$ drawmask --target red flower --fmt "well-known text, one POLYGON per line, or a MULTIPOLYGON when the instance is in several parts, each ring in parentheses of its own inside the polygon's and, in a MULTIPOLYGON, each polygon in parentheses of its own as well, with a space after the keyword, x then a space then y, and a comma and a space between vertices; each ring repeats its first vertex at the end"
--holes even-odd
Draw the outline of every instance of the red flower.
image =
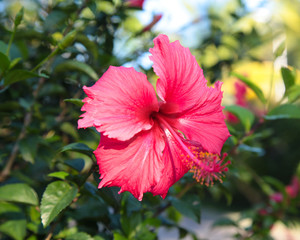
POLYGON ((283 201, 283 196, 280 192, 276 192, 274 193, 270 196, 270 198, 271 200, 277 203, 279 203, 283 201))
POLYGON ((236 101, 235 103, 240 106, 245 107, 249 106, 248 105, 248 102, 246 98, 247 88, 246 84, 240 81, 236 81, 234 85, 235 85, 235 91, 236 89, 235 97, 236 101))
POLYGON ((155 195, 161 195, 164 199, 169 188, 189 170, 193 172, 196 180, 207 185, 212 184, 213 180, 221 180, 222 173, 227 170, 226 163, 219 157, 223 144, 230 135, 225 124, 221 103, 222 98, 221 83, 217 82, 214 88, 208 87, 202 71, 194 57, 187 48, 182 47, 178 40, 170 44, 167 35, 159 35, 154 41, 154 48, 150 49, 154 71, 159 77, 156 85, 158 100, 154 89, 143 73, 136 72, 133 68, 117 67, 110 67, 104 75, 91 87, 83 87, 88 96, 84 100, 82 119, 77 122, 80 129, 93 126, 102 134, 99 146, 95 152, 101 176, 100 188, 106 186, 116 186, 121 187, 120 192, 128 191, 141 201, 144 192, 151 192, 155 195))
POLYGON ((154 15, 151 23, 150 23, 146 26, 143 28, 142 32, 145 32, 151 30, 154 25, 158 22, 159 22, 163 15, 161 14, 156 14, 158 15, 154 15))
POLYGON ((126 3, 127 1, 129 7, 141 8, 142 10, 143 6, 145 0, 126 0, 126 3))
POLYGON ((291 184, 285 187, 285 189, 287 193, 290 198, 296 198, 299 192, 300 188, 300 182, 299 180, 295 175, 292 179, 291 184))
MULTIPOLYGON (((235 91, 235 104, 242 107, 248 107, 248 103, 246 97, 247 88, 246 84, 245 84, 239 80, 234 83, 235 91)), ((228 122, 233 123, 238 123, 239 121, 239 119, 233 114, 229 112, 226 113, 226 117, 228 121, 228 122)))

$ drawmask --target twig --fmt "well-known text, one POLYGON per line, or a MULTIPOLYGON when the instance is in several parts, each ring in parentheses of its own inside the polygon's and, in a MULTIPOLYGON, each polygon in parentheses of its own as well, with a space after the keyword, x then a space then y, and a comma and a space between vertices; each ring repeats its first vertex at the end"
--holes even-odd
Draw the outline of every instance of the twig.
MULTIPOLYGON (((32 120, 33 111, 33 107, 31 107, 29 111, 26 114, 24 118, 24 121, 23 126, 19 135, 13 147, 13 149, 9 158, 4 168, 0 174, 0 182, 3 182, 9 175, 11 171, 11 169, 16 158, 19 150, 19 143, 26 135, 26 130, 32 120)), ((45 78, 40 78, 36 89, 33 93, 34 100, 36 100, 38 95, 38 93, 40 90, 45 81, 45 78)))

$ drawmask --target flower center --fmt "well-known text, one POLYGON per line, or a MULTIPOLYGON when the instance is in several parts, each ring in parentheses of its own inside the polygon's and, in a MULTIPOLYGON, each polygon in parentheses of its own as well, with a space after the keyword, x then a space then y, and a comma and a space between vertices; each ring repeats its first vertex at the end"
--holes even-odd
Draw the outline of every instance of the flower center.
POLYGON ((228 169, 227 165, 230 164, 230 160, 225 163, 224 164, 224 160, 228 154, 224 153, 221 159, 217 154, 213 154, 208 152, 205 152, 198 147, 192 146, 190 148, 193 153, 195 158, 191 159, 189 155, 186 156, 183 161, 185 162, 188 168, 190 168, 190 172, 194 173, 194 177, 199 183, 207 185, 205 186, 213 185, 215 180, 216 181, 220 181, 222 184, 222 177, 224 177, 223 173, 228 171, 228 169))
POLYGON ((225 163, 224 164, 224 160, 228 154, 224 153, 221 159, 219 155, 207 152, 201 147, 196 146, 192 145, 189 141, 182 138, 170 125, 160 114, 156 114, 155 117, 159 122, 165 133, 166 130, 173 136, 176 141, 181 147, 182 152, 181 159, 184 164, 190 169, 190 172, 194 173, 194 177, 199 183, 204 184, 208 186, 213 184, 215 180, 222 182, 222 177, 224 176, 223 172, 229 171, 227 165, 230 164, 230 160, 225 163))

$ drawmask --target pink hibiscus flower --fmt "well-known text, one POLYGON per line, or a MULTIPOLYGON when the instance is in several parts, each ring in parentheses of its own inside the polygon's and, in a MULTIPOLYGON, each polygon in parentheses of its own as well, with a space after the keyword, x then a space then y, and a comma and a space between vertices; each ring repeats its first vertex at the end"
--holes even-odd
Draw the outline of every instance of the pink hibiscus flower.
POLYGON ((126 3, 127 1, 129 7, 132 7, 141 8, 142 10, 143 6, 145 0, 126 0, 126 3))
POLYGON ((152 20, 151 23, 150 23, 142 29, 142 32, 150 31, 153 27, 158 22, 160 21, 163 15, 161 14, 156 14, 158 15, 154 15, 152 20))
POLYGON ((180 45, 179 40, 171 43, 166 35, 159 35, 154 41, 154 47, 150 50, 154 71, 159 77, 156 85, 158 100, 154 89, 147 79, 145 74, 137 72, 132 68, 118 67, 110 67, 104 75, 92 86, 83 88, 87 96, 83 101, 85 103, 81 110, 85 111, 78 123, 79 129, 94 126, 101 134, 100 144, 95 153, 101 176, 100 188, 107 186, 116 186, 121 187, 120 193, 126 191, 131 192, 137 199, 142 200, 143 193, 150 192, 154 195, 160 195, 164 198, 171 186, 190 170, 194 173, 194 179, 209 186, 215 180, 221 180, 222 173, 227 170, 227 163, 223 163, 224 155, 220 159, 220 154, 223 144, 230 135, 225 124, 221 103, 222 98, 221 83, 217 82, 214 88, 208 87, 202 71, 197 62, 188 49, 180 45))
MULTIPOLYGON (((246 98, 247 88, 246 84, 239 80, 234 83, 235 91, 235 104, 239 106, 247 108, 248 106, 248 102, 246 98)), ((227 112, 226 115, 228 122, 233 123, 239 123, 239 119, 233 114, 229 112, 227 112)))

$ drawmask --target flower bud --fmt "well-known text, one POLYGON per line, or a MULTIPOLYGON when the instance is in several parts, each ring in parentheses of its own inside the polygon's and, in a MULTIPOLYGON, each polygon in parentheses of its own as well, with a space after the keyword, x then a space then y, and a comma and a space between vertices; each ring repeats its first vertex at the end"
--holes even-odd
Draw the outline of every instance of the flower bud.
POLYGON ((58 43, 58 47, 62 50, 66 48, 71 45, 74 41, 76 37, 77 33, 77 32, 78 31, 74 30, 70 32, 58 43))
POLYGON ((18 13, 16 15, 14 23, 15 24, 15 28, 20 24, 23 18, 24 14, 24 8, 22 7, 18 13))

